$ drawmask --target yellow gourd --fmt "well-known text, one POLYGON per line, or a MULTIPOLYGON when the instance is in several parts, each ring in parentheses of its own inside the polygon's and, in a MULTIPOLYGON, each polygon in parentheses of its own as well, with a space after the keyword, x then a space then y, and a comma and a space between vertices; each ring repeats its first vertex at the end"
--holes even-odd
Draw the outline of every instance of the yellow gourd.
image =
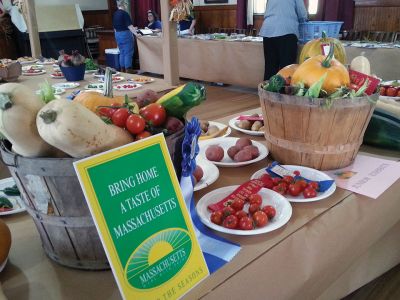
POLYGON ((307 59, 311 57, 324 54, 322 51, 322 45, 330 45, 332 42, 335 46, 334 53, 334 58, 343 64, 346 64, 346 52, 344 47, 342 43, 338 39, 327 37, 325 32, 322 32, 322 37, 317 39, 312 40, 306 43, 303 47, 300 54, 299 60, 299 64, 303 63, 307 59))
POLYGON ((349 86, 350 82, 349 74, 345 66, 337 60, 333 58, 334 46, 331 44, 330 52, 329 52, 328 56, 320 55, 312 57, 307 60, 300 65, 294 73, 291 81, 292 85, 300 84, 302 82, 308 88, 316 82, 327 72, 327 76, 321 88, 329 94, 333 93, 339 88, 343 86, 349 86))
POLYGON ((110 106, 115 103, 121 104, 121 106, 124 102, 125 97, 121 96, 113 97, 112 76, 112 72, 110 68, 106 68, 104 79, 104 86, 103 95, 93 91, 83 92, 79 93, 74 99, 73 101, 80 104, 84 106, 93 112, 98 113, 98 106, 110 106))

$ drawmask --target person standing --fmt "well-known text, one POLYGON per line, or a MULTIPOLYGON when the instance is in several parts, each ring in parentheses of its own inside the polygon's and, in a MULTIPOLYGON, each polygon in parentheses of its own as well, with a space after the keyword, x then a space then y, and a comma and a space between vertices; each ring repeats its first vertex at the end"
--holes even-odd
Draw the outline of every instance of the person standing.
POLYGON ((263 41, 265 64, 264 80, 268 80, 272 76, 276 74, 281 68, 296 62, 298 46, 297 45, 299 33, 299 23, 306 22, 307 20, 307 11, 305 7, 304 0, 267 0, 263 23, 259 35, 263 37, 263 41))
POLYGON ((135 40, 133 35, 137 34, 136 33, 136 29, 133 25, 130 15, 126 12, 127 6, 125 0, 116 0, 118 9, 115 12, 113 16, 113 26, 115 33, 115 37, 120 53, 119 60, 121 72, 132 72, 132 61, 134 53, 134 44, 135 40))

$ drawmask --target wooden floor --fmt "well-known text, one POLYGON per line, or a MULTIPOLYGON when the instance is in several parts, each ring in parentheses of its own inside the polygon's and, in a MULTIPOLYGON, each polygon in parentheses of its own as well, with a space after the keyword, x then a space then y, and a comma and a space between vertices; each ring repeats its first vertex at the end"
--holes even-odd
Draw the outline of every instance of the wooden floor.
MULTIPOLYGON (((200 114, 200 109, 196 108, 192 109, 188 115, 189 119, 192 116, 196 116, 200 119, 207 120, 213 120, 218 114, 220 117, 222 110, 227 115, 238 113, 247 110, 259 107, 259 99, 256 90, 240 89, 228 86, 223 87, 206 85, 208 96, 206 101, 202 104, 203 108, 200 114), (204 110, 204 105, 206 105, 210 109, 204 110)), ((343 299, 341 300, 400 300, 400 265, 397 266, 387 272, 366 285, 357 290, 343 299)))

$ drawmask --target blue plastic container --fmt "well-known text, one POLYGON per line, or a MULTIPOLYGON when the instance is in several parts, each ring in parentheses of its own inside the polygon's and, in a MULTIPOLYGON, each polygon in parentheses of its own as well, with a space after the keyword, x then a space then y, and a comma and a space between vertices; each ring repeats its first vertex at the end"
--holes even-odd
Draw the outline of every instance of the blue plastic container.
POLYGON ((115 49, 107 49, 105 50, 106 60, 106 66, 119 70, 120 69, 119 58, 119 49, 117 48, 115 49))
POLYGON ((328 37, 338 38, 341 27, 344 22, 324 21, 312 21, 308 22, 299 24, 299 42, 303 44, 311 40, 322 37, 322 32, 325 31, 328 37))
POLYGON ((64 75, 65 79, 68 81, 80 81, 84 79, 85 71, 85 64, 81 64, 83 65, 72 67, 64 67, 60 66, 60 69, 64 75))

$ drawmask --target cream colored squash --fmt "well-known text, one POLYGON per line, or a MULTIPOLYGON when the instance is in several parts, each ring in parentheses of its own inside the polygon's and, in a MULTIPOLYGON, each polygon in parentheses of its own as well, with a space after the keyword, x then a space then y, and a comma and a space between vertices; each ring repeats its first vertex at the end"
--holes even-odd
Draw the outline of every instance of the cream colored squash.
POLYGON ((350 67, 350 69, 367 75, 370 75, 371 72, 370 67, 370 63, 368 59, 364 56, 364 52, 359 56, 355 57, 351 62, 350 67))
POLYGON ((0 84, 0 131, 12 144, 12 150, 18 154, 27 157, 34 157, 53 156, 56 149, 47 144, 40 136, 37 130, 36 123, 36 114, 45 104, 34 92, 22 84, 12 83, 0 84))
POLYGON ((133 142, 133 137, 125 130, 116 126, 104 123, 96 114, 80 104, 63 99, 59 99, 49 103, 40 110, 36 120, 39 133, 44 140, 55 147, 76 158, 81 158, 95 154, 133 142))

